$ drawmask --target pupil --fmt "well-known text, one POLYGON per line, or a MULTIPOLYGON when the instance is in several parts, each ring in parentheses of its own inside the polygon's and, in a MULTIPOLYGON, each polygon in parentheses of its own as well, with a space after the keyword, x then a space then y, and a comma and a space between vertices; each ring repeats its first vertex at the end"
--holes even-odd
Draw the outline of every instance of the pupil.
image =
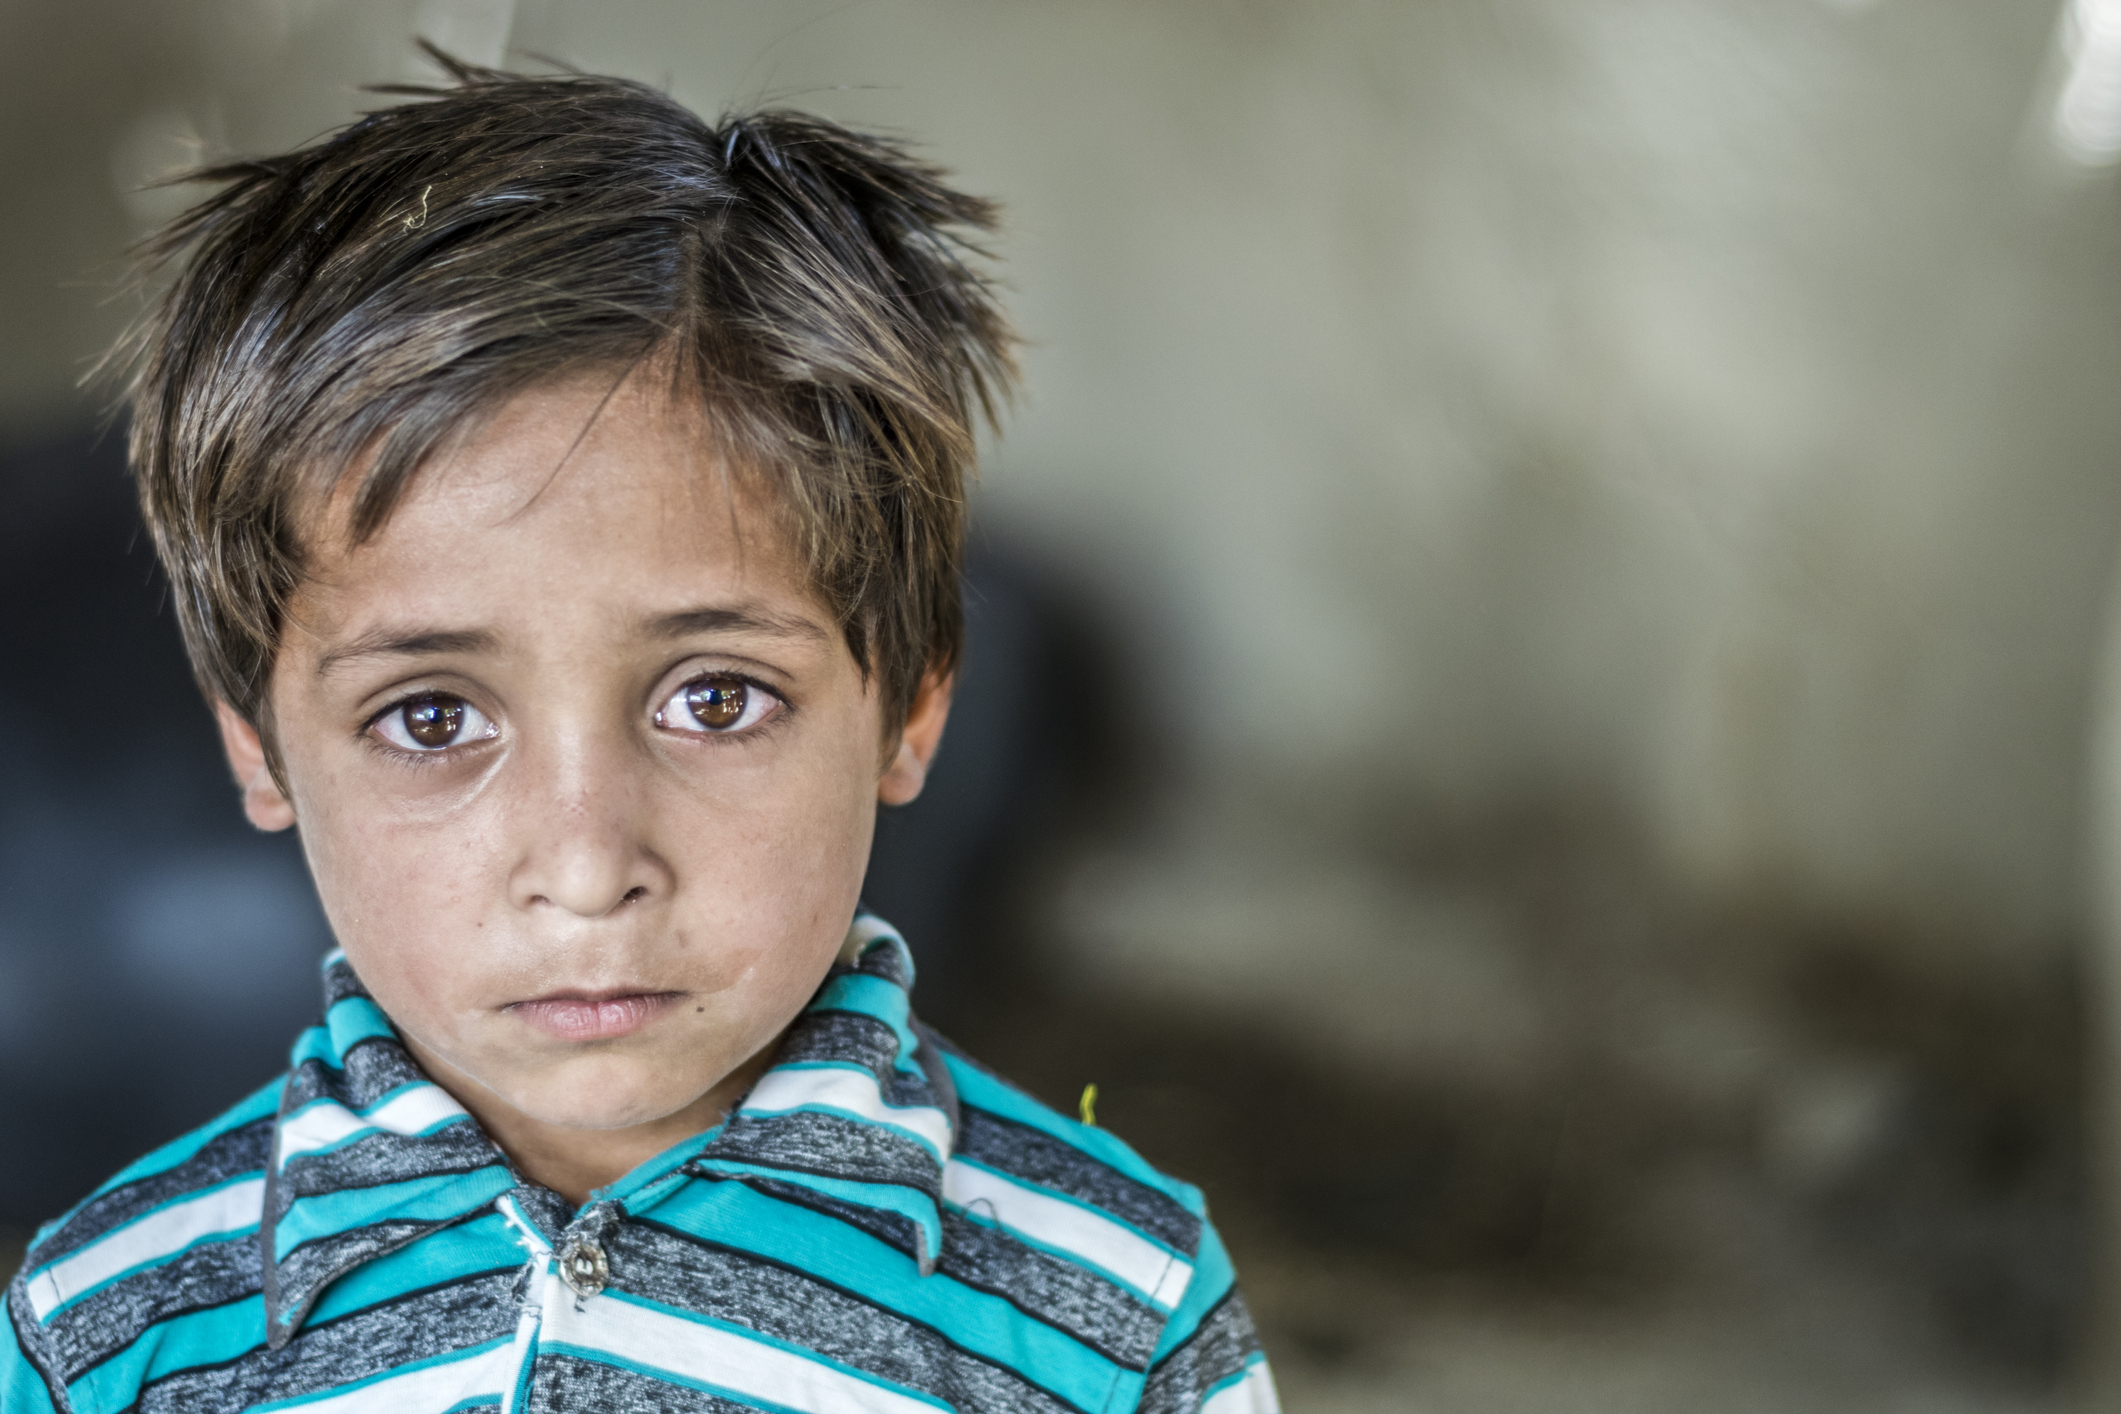
POLYGON ((408 704, 403 710, 403 719, 409 735, 421 745, 434 748, 446 747, 455 739, 461 728, 463 713, 462 704, 452 699, 427 696, 408 704))
POLYGON ((701 726, 711 729, 726 729, 742 717, 747 697, 746 685, 740 680, 729 678, 713 678, 694 684, 687 692, 687 707, 701 726))

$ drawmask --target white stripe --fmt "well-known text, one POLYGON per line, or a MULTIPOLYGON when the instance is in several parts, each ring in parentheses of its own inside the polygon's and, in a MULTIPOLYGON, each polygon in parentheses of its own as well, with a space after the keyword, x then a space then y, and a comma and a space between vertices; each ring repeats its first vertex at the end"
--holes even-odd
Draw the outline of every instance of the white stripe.
POLYGON ((952 1159, 944 1169, 943 1194, 948 1202, 1043 1244, 1077 1254, 1140 1290, 1155 1304, 1167 1310, 1175 1306, 1191 1279, 1192 1266, 1130 1229, 1084 1207, 1018 1183, 982 1167, 952 1159))
POLYGON ((503 1382, 513 1367, 513 1343, 499 1346, 473 1357, 420 1368, 337 1394, 330 1393, 286 1407, 301 1414, 424 1414, 445 1410, 462 1401, 484 1395, 497 1401, 502 1396, 503 1382))
POLYGON ((518 1201, 513 1195, 505 1195, 496 1202, 497 1209, 508 1223, 516 1229, 518 1242, 527 1250, 531 1261, 541 1261, 552 1256, 551 1246, 542 1234, 521 1211, 518 1201))
POLYGON ((552 1254, 550 1244, 522 1212, 517 1199, 510 1195, 497 1200, 496 1208, 517 1231, 518 1240, 527 1250, 532 1271, 524 1302, 520 1311, 513 1347, 516 1356, 506 1372, 501 1414, 517 1414, 516 1397, 524 1387, 524 1365, 535 1360, 538 1333, 544 1307, 550 1297, 557 1295, 563 1302, 566 1296, 556 1292, 561 1280, 549 1263, 552 1254), (544 1269, 542 1280, 537 1279, 540 1266, 544 1269))
POLYGON ((746 1114, 777 1114, 813 1105, 829 1107, 917 1135, 940 1155, 948 1155, 950 1144, 950 1122, 940 1109, 926 1106, 896 1108, 887 1104, 872 1073, 834 1066, 819 1068, 783 1068, 771 1070, 759 1081, 741 1107, 746 1114))
POLYGON ((719 1328, 603 1296, 581 1302, 559 1301, 548 1307, 542 1341, 575 1346, 716 1387, 740 1397, 811 1414, 937 1414, 936 1405, 867 1381, 800 1354, 719 1328))
POLYGON ((65 1301, 129 1269, 178 1252, 202 1238, 255 1226, 262 1215, 265 1182, 262 1178, 245 1180, 160 1208, 110 1232, 92 1244, 45 1269, 27 1285, 32 1309, 40 1322, 65 1301))
POLYGON ((876 939, 887 937, 903 942, 903 938, 895 928, 875 916, 863 915, 854 920, 839 952, 839 960, 849 964, 857 963, 862 955, 876 939))
POLYGON ((365 1131, 385 1131, 404 1136, 416 1135, 467 1112, 440 1087, 425 1082, 401 1092, 360 1116, 337 1101, 322 1101, 305 1108, 281 1125, 278 1163, 283 1168, 291 1158, 319 1149, 365 1131))
POLYGON ((1199 1414, 1280 1414, 1278 1395, 1268 1364, 1262 1359, 1250 1367, 1242 1378, 1218 1391, 1200 1406, 1199 1414))

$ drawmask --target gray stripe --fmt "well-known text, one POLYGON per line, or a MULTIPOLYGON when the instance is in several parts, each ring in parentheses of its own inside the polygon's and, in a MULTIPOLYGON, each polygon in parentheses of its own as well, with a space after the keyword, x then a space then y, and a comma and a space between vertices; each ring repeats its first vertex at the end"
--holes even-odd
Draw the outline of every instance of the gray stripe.
POLYGON ((259 1346, 232 1364, 171 1373, 144 1387, 139 1404, 142 1412, 167 1410, 174 1414, 218 1414, 262 1402, 307 1396, 416 1361, 478 1345, 514 1333, 517 1311, 512 1295, 512 1271, 469 1280, 305 1328, 281 1351, 259 1346))
POLYGON ((365 997, 370 996, 346 960, 340 956, 322 970, 326 1012, 334 1004, 349 997, 365 997))
POLYGON ((824 1061, 861 1063, 881 1078, 893 1074, 898 1047, 897 1035, 888 1025, 865 1013, 835 1011, 804 1013, 793 1026, 775 1058, 775 1065, 824 1061))
POLYGON ((90 1369, 129 1348, 152 1325, 192 1311, 226 1304, 260 1292, 261 1272, 255 1234, 190 1249, 167 1264, 147 1270, 93 1294, 54 1316, 47 1327, 65 1379, 70 1384, 90 1369))
POLYGON ((857 1062, 872 1073, 886 1102, 898 1107, 927 1106, 950 1109, 924 1069, 911 1074, 896 1067, 898 1037, 889 1025, 865 1013, 835 1011, 805 1014, 794 1026, 775 1059, 776 1065, 824 1062, 840 1063, 857 1062))
POLYGON ((282 1102, 283 1115, 317 1098, 332 1098, 355 1110, 365 1109, 393 1089, 427 1079, 396 1040, 382 1036, 358 1042, 344 1057, 340 1067, 320 1058, 308 1059, 290 1073, 289 1090, 282 1102))
POLYGON ((1127 1176, 1078 1149, 1043 1132, 964 1103, 956 1152, 1008 1174, 1070 1195, 1146 1232, 1190 1258, 1198 1254, 1202 1221, 1166 1195, 1127 1176))
POLYGON ((397 1182, 469 1173, 506 1162, 500 1151, 474 1124, 459 1123, 417 1139, 379 1131, 326 1153, 294 1156, 276 1177, 276 1218, 283 1216, 295 1200, 397 1182))
POLYGON ((1029 1247, 1003 1232, 948 1212, 944 1215, 945 1239, 939 1270, 969 1286, 1003 1297, 1023 1312, 1061 1330, 1116 1363, 1136 1371, 1144 1370, 1166 1323, 1165 1315, 1083 1267, 1029 1247))
POLYGON ((44 1382, 56 1409, 68 1409, 64 1383, 58 1376, 59 1360, 46 1342, 44 1330, 36 1320, 29 1304, 22 1275, 18 1274, 6 1292, 6 1312, 19 1348, 31 1367, 44 1382))
POLYGON ((735 1403, 709 1394, 657 1380, 624 1369, 565 1355, 554 1355, 541 1359, 525 1414, 637 1414, 755 1414, 755 1406, 735 1403))
POLYGON ((939 1194, 940 1170, 934 1155, 921 1144, 878 1125, 822 1112, 798 1112, 762 1118, 738 1116, 699 1157, 750 1163, 861 1182, 898 1184, 934 1196, 939 1194))
POLYGON ((1243 1297, 1233 1287, 1187 1340, 1157 1363, 1145 1386, 1136 1414, 1192 1414, 1207 1389, 1243 1369, 1249 1358, 1261 1348, 1243 1297))
POLYGON ((273 1142, 273 1119, 263 1118, 216 1137, 188 1159, 172 1168, 124 1185, 86 1204, 32 1252, 31 1266, 41 1267, 66 1256, 152 1208, 245 1173, 263 1169, 273 1142))
POLYGON ((954 1346, 935 1330, 835 1288, 818 1279, 748 1255, 710 1246, 688 1235, 637 1220, 613 1230, 607 1243, 614 1287, 664 1304, 739 1324, 903 1386, 927 1392, 962 1410, 1015 1414, 1062 1414, 1074 1407, 1003 1366, 954 1346))
POLYGON ((908 961, 898 948, 882 947, 863 955, 856 965, 848 966, 836 965, 827 973, 827 983, 835 977, 849 973, 859 973, 879 977, 910 993, 915 979, 906 969, 908 961))

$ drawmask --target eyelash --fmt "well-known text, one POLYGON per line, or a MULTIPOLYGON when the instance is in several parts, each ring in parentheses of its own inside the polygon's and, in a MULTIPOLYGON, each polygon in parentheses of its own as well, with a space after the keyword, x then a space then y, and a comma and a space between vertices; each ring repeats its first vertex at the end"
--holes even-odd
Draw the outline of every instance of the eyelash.
MULTIPOLYGON (((695 738, 747 739, 761 734, 792 713, 792 706, 782 694, 753 677, 735 672, 709 672, 687 679, 666 696, 653 715, 654 724, 666 731, 695 738), (668 706, 695 687, 717 679, 741 685, 747 693, 758 693, 772 701, 764 721, 733 729, 671 727, 663 721, 668 706)), ((361 735, 377 748, 411 764, 428 765, 458 753, 462 748, 497 736, 499 727, 467 700, 447 692, 421 691, 396 699, 364 722, 361 735), (421 749, 404 747, 382 735, 383 725, 415 704, 433 699, 458 703, 488 724, 488 732, 467 741, 454 741, 444 746, 421 749)))
POLYGON ((457 754, 463 747, 491 739, 498 734, 498 725, 466 699, 446 692, 420 691, 399 698, 369 718, 363 729, 363 736, 378 748, 399 759, 422 765, 433 764, 437 759, 457 754), (454 740, 439 747, 408 747, 390 739, 384 732, 385 725, 423 701, 453 703, 486 726, 486 730, 466 740, 454 740))
MULTIPOLYGON (((784 696, 756 679, 738 672, 711 671, 687 679, 669 693, 655 711, 653 719, 658 727, 666 731, 689 737, 747 740, 769 730, 793 710, 784 696), (732 682, 741 686, 747 694, 757 693, 770 701, 764 719, 748 726, 718 729, 703 727, 697 730, 667 723, 664 718, 671 705, 700 685, 718 681, 732 682)), ((748 700, 744 711, 750 711, 748 700)))

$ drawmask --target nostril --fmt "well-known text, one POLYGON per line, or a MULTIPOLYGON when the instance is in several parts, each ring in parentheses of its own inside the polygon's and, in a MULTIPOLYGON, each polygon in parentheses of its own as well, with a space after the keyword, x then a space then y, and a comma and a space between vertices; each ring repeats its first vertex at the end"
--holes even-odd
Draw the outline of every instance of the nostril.
POLYGON ((635 886, 627 891, 618 902, 618 907, 641 900, 646 897, 647 891, 644 886, 635 886))

